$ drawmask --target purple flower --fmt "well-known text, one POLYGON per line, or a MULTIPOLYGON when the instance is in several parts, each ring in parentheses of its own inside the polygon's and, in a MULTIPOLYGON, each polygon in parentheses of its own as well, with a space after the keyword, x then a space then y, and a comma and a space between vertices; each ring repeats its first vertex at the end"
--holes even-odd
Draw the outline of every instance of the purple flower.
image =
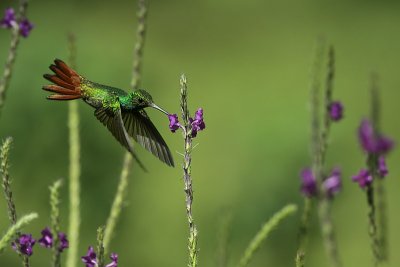
POLYGON ((59 242, 59 246, 58 248, 59 252, 61 252, 65 249, 69 247, 69 242, 65 233, 61 232, 58 233, 59 242))
POLYGON ((203 110, 204 109, 200 108, 196 111, 195 116, 195 118, 194 119, 190 118, 190 122, 192 126, 192 137, 196 137, 197 136, 197 132, 202 130, 205 129, 205 123, 203 119, 203 110))
POLYGON ((331 103, 328 108, 329 108, 329 115, 332 121, 338 121, 342 119, 343 115, 343 106, 341 102, 339 101, 335 101, 331 103))
POLYGON ((118 255, 116 253, 112 253, 110 257, 110 259, 113 261, 105 266, 106 267, 117 267, 118 265, 118 255))
POLYGON ((92 246, 91 245, 88 249, 86 256, 82 256, 81 258, 83 263, 84 262, 86 265, 86 267, 93 267, 97 266, 97 257, 92 246))
POLYGON ((3 28, 12 28, 14 23, 16 22, 15 17, 15 13, 13 8, 8 8, 5 10, 5 14, 4 17, 0 22, 0 26, 3 28))
POLYGON ((341 190, 341 174, 340 169, 336 168, 332 171, 330 178, 329 176, 323 183, 323 186, 326 191, 328 196, 331 197, 332 197, 336 194, 341 190))
POLYGON ((40 245, 46 248, 51 248, 53 244, 53 236, 49 228, 47 227, 41 231, 42 236, 43 237, 39 239, 38 242, 40 245))
POLYGON ((34 25, 26 19, 25 19, 21 21, 19 25, 19 31, 22 36, 26 38, 27 37, 29 36, 31 30, 33 29, 34 25))
POLYGON ((36 242, 35 239, 33 239, 31 234, 23 234, 15 241, 19 244, 18 245, 14 242, 12 242, 12 246, 14 250, 19 250, 23 254, 30 256, 33 254, 33 247, 36 242))
POLYGON ((177 114, 169 114, 168 117, 170 122, 169 127, 172 132, 175 132, 180 126, 178 119, 178 118, 177 114))
POLYGON ((381 178, 383 178, 388 174, 388 170, 385 162, 385 158, 382 156, 380 156, 378 160, 378 173, 381 178))
POLYGON ((385 154, 387 153, 393 148, 394 144, 392 140, 382 135, 380 136, 376 136, 372 125, 368 120, 364 119, 361 123, 358 133, 359 137, 359 140, 362 147, 367 153, 372 153, 385 154))
POLYGON ((354 182, 358 182, 360 187, 363 188, 364 188, 368 185, 372 183, 373 179, 373 178, 368 171, 369 170, 363 169, 361 169, 359 173, 356 175, 351 177, 354 182))
POLYGON ((307 197, 311 197, 316 195, 317 193, 317 185, 316 180, 313 174, 311 169, 307 168, 308 169, 304 169, 301 173, 301 182, 302 180, 301 188, 301 192, 307 197))

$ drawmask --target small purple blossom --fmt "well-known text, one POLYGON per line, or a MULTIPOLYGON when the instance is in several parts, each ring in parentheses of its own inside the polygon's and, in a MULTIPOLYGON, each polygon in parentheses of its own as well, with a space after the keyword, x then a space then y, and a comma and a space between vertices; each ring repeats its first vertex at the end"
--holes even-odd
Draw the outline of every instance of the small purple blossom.
POLYGON ((333 101, 329 106, 329 115, 332 121, 338 121, 342 119, 343 117, 343 106, 341 102, 339 101, 333 101))
POLYGON ((332 197, 340 191, 341 189, 342 184, 341 183, 341 173, 340 169, 336 168, 332 170, 331 176, 324 180, 323 185, 323 186, 326 191, 328 196, 331 197, 332 197))
POLYGON ((359 139, 361 145, 364 150, 368 153, 372 153, 385 154, 389 152, 393 147, 394 145, 393 141, 389 138, 385 136, 382 135, 378 136, 375 135, 374 130, 372 125, 369 120, 364 119, 361 123, 361 124, 358 131, 359 139))
POLYGON ((311 169, 307 168, 301 172, 301 182, 302 180, 301 187, 301 192, 307 197, 311 197, 316 195, 317 191, 317 185, 316 180, 313 174, 311 169))
POLYGON ((378 160, 378 171, 379 177, 383 178, 388 174, 388 170, 386 165, 384 156, 380 156, 378 160))
POLYGON ((7 8, 5 11, 4 17, 0 22, 0 26, 3 28, 12 28, 14 23, 16 22, 14 9, 12 8, 7 8))
POLYGON ((82 256, 81 258, 83 263, 84 262, 86 265, 86 267, 93 267, 97 266, 97 257, 92 246, 91 245, 88 249, 86 256, 82 256))
POLYGON ((198 131, 201 131, 205 129, 205 123, 203 119, 203 110, 204 109, 200 108, 196 111, 195 116, 195 118, 194 119, 190 118, 190 122, 192 126, 192 137, 196 137, 198 131))
POLYGON ((43 237, 39 239, 38 242, 40 245, 46 248, 51 248, 53 244, 53 236, 49 228, 47 227, 41 231, 42 236, 43 237))
POLYGON ((23 234, 15 241, 19 244, 18 245, 14 242, 12 242, 12 246, 14 250, 19 250, 20 252, 20 253, 30 256, 33 254, 33 246, 35 245, 36 241, 37 240, 33 239, 31 234, 23 234))
POLYGON ((168 117, 170 122, 169 127, 169 129, 173 132, 174 132, 180 127, 180 123, 179 123, 177 114, 169 114, 168 117))
POLYGON ((372 175, 370 175, 369 171, 365 169, 361 169, 359 173, 356 175, 351 177, 354 182, 358 182, 360 187, 363 188, 364 188, 368 185, 372 183, 373 179, 372 175))
POLYGON ((27 37, 29 36, 30 32, 33 28, 34 26, 29 20, 25 19, 21 21, 19 25, 19 31, 22 36, 26 38, 27 37))
POLYGON ((106 267, 117 267, 118 265, 118 255, 116 253, 112 253, 110 257, 110 259, 113 261, 105 266, 106 267))
POLYGON ((59 240, 59 244, 58 248, 59 252, 61 252, 65 249, 69 247, 69 242, 65 233, 61 232, 59 232, 58 235, 59 240))

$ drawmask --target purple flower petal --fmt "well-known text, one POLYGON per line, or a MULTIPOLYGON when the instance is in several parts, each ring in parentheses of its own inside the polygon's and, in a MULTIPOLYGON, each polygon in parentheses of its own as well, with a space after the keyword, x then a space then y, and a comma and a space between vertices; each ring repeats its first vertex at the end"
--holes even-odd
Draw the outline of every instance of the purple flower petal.
POLYGON ((14 9, 12 8, 8 8, 5 10, 5 14, 4 17, 0 22, 0 26, 3 28, 12 28, 13 24, 14 23, 16 22, 14 9))
POLYGON ((367 169, 361 169, 359 173, 356 175, 351 177, 354 182, 358 182, 360 187, 363 188, 364 188, 368 185, 372 183, 373 179, 372 174, 371 176, 367 169))
POLYGON ((81 258, 83 263, 84 262, 86 265, 86 267, 93 267, 97 266, 97 256, 92 246, 91 245, 88 249, 86 256, 82 256, 81 258))
POLYGON ((19 25, 20 34, 25 38, 29 36, 31 30, 33 29, 34 25, 26 19, 25 19, 21 21, 19 25))
POLYGON ((382 156, 380 156, 378 160, 378 173, 381 178, 383 178, 388 174, 388 170, 385 162, 385 158, 382 156))
POLYGON ((339 101, 333 101, 329 106, 329 112, 330 118, 334 121, 338 121, 342 119, 343 117, 343 106, 341 102, 339 101))
POLYGON ((358 133, 359 137, 359 140, 362 147, 365 151, 369 153, 373 153, 377 152, 376 149, 376 139, 374 135, 374 130, 371 124, 368 120, 364 119, 361 123, 358 133))
POLYGON ((117 267, 118 265, 118 255, 116 253, 112 253, 110 257, 110 259, 113 261, 105 266, 106 267, 117 267))
POLYGON ((12 246, 14 250, 17 250, 19 245, 19 249, 20 253, 30 256, 33 254, 33 246, 35 245, 36 241, 37 240, 33 239, 31 234, 23 234, 15 241, 19 244, 18 245, 14 242, 12 242, 12 246))
POLYGON ((387 154, 394 146, 394 141, 389 138, 385 136, 379 136, 377 140, 377 152, 381 153, 382 154, 387 154))
POLYGON ((39 239, 38 242, 40 245, 46 248, 51 248, 53 244, 53 236, 49 228, 47 227, 41 231, 42 236, 43 237, 39 239))
POLYGON ((311 197, 316 195, 317 191, 317 187, 316 180, 311 170, 312 169, 306 168, 308 169, 304 169, 301 173, 301 182, 302 180, 301 188, 301 192, 307 197, 311 197))
POLYGON ((69 242, 65 233, 61 232, 59 232, 58 235, 59 241, 59 245, 58 250, 61 252, 65 249, 69 247, 69 242))
POLYGON ((172 131, 170 132, 175 132, 180 126, 178 119, 178 118, 177 114, 169 114, 168 116, 170 124, 169 122, 169 129, 172 131))
POLYGON ((332 171, 330 178, 329 176, 323 183, 323 186, 325 189, 329 197, 332 197, 340 191, 341 189, 342 184, 341 183, 341 173, 340 169, 336 168, 332 171))

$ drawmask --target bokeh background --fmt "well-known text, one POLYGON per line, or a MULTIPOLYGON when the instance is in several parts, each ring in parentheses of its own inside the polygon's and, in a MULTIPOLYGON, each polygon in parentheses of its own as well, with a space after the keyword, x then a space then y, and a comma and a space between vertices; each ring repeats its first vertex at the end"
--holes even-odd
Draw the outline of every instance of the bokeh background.
MULTIPOLYGON (((334 98, 344 102, 346 119, 333 126, 327 160, 329 166, 341 166, 343 171, 343 190, 334 201, 333 214, 340 254, 346 266, 373 266, 367 230, 367 211, 365 195, 350 179, 364 164, 365 158, 356 140, 356 130, 361 119, 369 113, 369 74, 373 70, 380 74, 383 131, 395 139, 399 138, 400 36, 400 3, 396 1, 260 1, 186 1, 170 0, 166 1, 149 1, 148 28, 144 55, 142 87, 148 90, 158 104, 172 113, 179 113, 179 75, 185 72, 189 83, 189 102, 191 111, 203 106, 207 128, 194 141, 198 145, 193 153, 194 216, 199 232, 200 266, 215 266, 219 222, 227 210, 233 214, 229 247, 230 264, 235 264, 253 236, 265 220, 287 203, 303 204, 299 191, 299 171, 310 164, 309 147, 309 76, 316 36, 322 34, 336 49, 336 72, 334 98)), ((44 226, 49 225, 48 187, 55 179, 68 177, 67 102, 48 102, 40 86, 47 83, 42 77, 55 57, 67 60, 66 33, 70 31, 76 35, 78 51, 77 62, 79 73, 93 80, 128 90, 131 78, 133 49, 136 33, 136 1, 42 1, 31 1, 28 12, 29 18, 35 25, 30 37, 21 41, 12 81, 0 122, 0 137, 13 136, 15 141, 11 154, 11 176, 18 214, 38 211, 41 217, 24 230, 38 236, 44 226)), ((144 173, 135 167, 130 178, 129 196, 110 249, 120 254, 120 266, 185 266, 187 262, 187 232, 180 153, 183 149, 183 141, 179 133, 172 134, 168 129, 168 120, 160 113, 150 109, 149 114, 173 151, 177 168, 168 168, 143 149, 137 148, 150 173, 144 173)), ((82 216, 80 251, 83 256, 89 245, 95 245, 96 228, 105 223, 116 188, 122 164, 124 150, 94 117, 92 108, 80 102, 82 158, 82 216)), ((300 212, 285 220, 263 245, 250 266, 293 266, 300 212)), ((388 158, 390 173, 386 180, 389 215, 390 266, 400 266, 399 198, 399 152, 397 148, 388 158)), ((308 266, 329 266, 314 213, 307 258, 308 266)), ((36 247, 31 266, 46 266, 49 262, 50 252, 36 247)), ((0 256, 0 266, 20 266, 20 260, 11 249, 0 256)), ((8 31, 1 29, 0 34, 0 62, 5 62, 10 38, 8 31)), ((67 230, 68 207, 67 186, 62 188, 62 230, 67 230)), ((0 201, 0 231, 5 231, 8 225, 5 201, 0 201)), ((9 6, 16 6, 17 1, 1 0, 0 12, 9 6)))

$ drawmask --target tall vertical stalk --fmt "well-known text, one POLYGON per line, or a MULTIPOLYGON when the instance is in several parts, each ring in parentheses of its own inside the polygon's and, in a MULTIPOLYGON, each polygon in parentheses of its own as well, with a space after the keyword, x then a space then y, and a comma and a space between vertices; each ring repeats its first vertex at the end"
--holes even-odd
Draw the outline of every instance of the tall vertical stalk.
POLYGON ((183 170, 184 190, 186 198, 186 211, 189 228, 188 248, 189 250, 189 267, 193 267, 197 266, 198 260, 198 250, 197 246, 198 240, 198 233, 193 217, 192 213, 193 193, 191 171, 191 154, 193 146, 192 143, 191 129, 191 125, 189 116, 189 112, 187 104, 187 82, 186 78, 183 74, 180 79, 181 91, 181 109, 183 122, 184 134, 184 153, 183 170))
MULTIPOLYGON (((124 156, 123 164, 120 176, 119 184, 117 190, 110 212, 109 216, 106 223, 104 235, 104 247, 106 252, 107 252, 114 230, 122 209, 123 201, 127 193, 127 189, 129 182, 128 178, 132 167, 132 157, 130 153, 126 152, 124 156)), ((141 76, 141 68, 143 59, 143 52, 145 40, 146 26, 146 19, 147 11, 146 0, 138 0, 138 9, 137 16, 138 20, 137 33, 137 38, 134 50, 133 65, 131 85, 133 91, 140 86, 141 76)))
MULTIPOLYGON (((66 264, 67 267, 75 267, 78 259, 80 224, 81 219, 80 216, 80 175, 81 171, 80 160, 80 147, 79 124, 79 120, 78 103, 75 101, 69 101, 68 104, 69 109, 68 114, 69 142, 69 202, 69 227, 68 231, 69 241, 69 246, 66 264)), ((68 37, 69 63, 73 69, 76 69, 76 43, 74 35, 71 33, 68 37)))
POLYGON ((14 65, 16 59, 17 51, 19 45, 20 39, 19 27, 19 23, 25 16, 28 5, 28 0, 20 0, 19 8, 17 16, 16 26, 12 28, 12 32, 10 45, 7 58, 4 69, 3 74, 0 81, 0 116, 5 101, 6 95, 10 82, 14 65))

